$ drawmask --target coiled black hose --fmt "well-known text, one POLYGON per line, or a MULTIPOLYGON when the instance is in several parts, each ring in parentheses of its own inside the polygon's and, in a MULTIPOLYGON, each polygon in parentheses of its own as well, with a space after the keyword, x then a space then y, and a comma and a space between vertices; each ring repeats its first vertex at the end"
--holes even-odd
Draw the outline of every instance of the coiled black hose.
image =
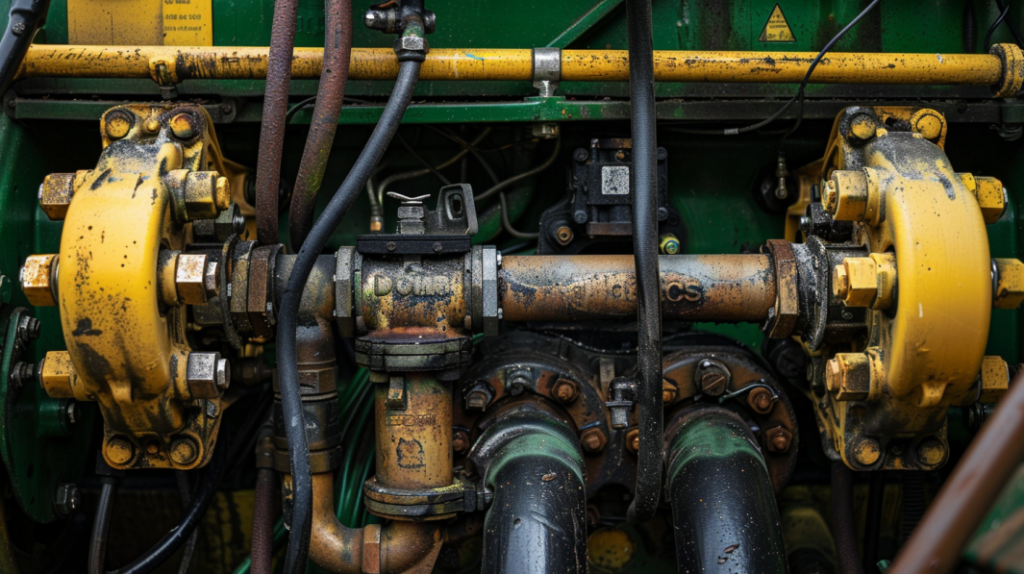
POLYGON ((228 464, 229 439, 222 437, 215 447, 214 452, 192 499, 191 504, 181 523, 170 531, 149 551, 134 562, 125 567, 108 574, 145 574, 153 571, 179 550, 199 524, 215 494, 217 487, 228 464))
POLYGON ((661 348, 661 314, 657 216, 657 153, 651 0, 626 0, 629 55, 633 150, 633 167, 631 171, 633 242, 637 281, 638 341, 638 379, 637 394, 639 437, 638 468, 634 499, 629 508, 627 517, 630 523, 642 523, 654 516, 659 505, 664 461, 661 348))
POLYGON ((400 55, 401 64, 397 80, 383 113, 369 140, 346 178, 314 225, 298 253, 286 288, 282 294, 277 336, 278 373, 286 436, 289 448, 293 493, 290 536, 285 557, 285 574, 296 574, 304 572, 309 545, 312 507, 312 483, 308 448, 303 417, 296 359, 296 334, 299 306, 303 290, 317 258, 333 232, 365 186, 366 182, 390 143, 412 98, 424 55, 419 53, 400 55))

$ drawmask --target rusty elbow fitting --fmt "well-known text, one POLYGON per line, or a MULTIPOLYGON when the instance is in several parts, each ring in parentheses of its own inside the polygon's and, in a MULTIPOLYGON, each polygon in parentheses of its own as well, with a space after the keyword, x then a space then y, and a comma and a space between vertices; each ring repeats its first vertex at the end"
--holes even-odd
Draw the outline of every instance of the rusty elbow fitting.
POLYGON ((359 574, 363 568, 363 560, 364 532, 368 529, 355 529, 347 528, 338 521, 334 511, 333 477, 332 473, 321 473, 312 475, 313 495, 313 503, 312 526, 310 535, 309 556, 314 563, 332 572, 343 574, 359 574))
POLYGON ((441 528, 430 523, 421 523, 401 521, 392 521, 380 529, 379 548, 379 573, 384 574, 431 572, 445 538, 444 533, 441 528))

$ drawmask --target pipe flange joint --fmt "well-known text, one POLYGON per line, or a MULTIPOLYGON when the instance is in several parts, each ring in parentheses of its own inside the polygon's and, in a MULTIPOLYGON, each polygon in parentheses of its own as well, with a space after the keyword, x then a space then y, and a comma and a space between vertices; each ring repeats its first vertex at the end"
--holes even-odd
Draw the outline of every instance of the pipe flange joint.
POLYGON ((492 246, 474 246, 469 263, 469 269, 472 280, 470 288, 471 298, 471 324, 475 332, 480 332, 487 336, 497 336, 501 316, 498 300, 498 270, 500 266, 500 253, 492 246))
POLYGON ((769 240, 763 248, 762 252, 769 254, 772 260, 776 284, 776 301, 774 307, 769 310, 767 319, 761 329, 772 339, 781 339, 789 337, 795 329, 799 313, 798 272, 796 258, 792 245, 788 241, 780 240, 769 240))
POLYGON ((989 53, 999 58, 1002 64, 1002 71, 1000 82, 992 87, 993 96, 999 98, 1008 98, 1016 96, 1024 84, 1024 54, 1019 47, 1013 44, 996 44, 990 48, 989 53))
POLYGON ((561 49, 556 47, 541 47, 532 49, 532 72, 533 86, 538 89, 542 97, 553 97, 561 79, 561 49))
POLYGON ((335 303, 334 318, 341 335, 350 338, 354 337, 356 332, 355 325, 355 292, 354 271, 361 267, 362 256, 357 252, 355 247, 348 246, 340 248, 336 254, 336 266, 334 278, 335 292, 335 303))

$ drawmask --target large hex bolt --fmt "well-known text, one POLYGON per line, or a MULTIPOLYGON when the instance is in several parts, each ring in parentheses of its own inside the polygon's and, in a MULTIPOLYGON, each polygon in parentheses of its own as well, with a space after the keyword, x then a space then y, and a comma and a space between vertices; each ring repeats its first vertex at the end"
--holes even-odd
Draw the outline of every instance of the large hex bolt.
POLYGON ((830 212, 835 220, 842 221, 866 221, 875 219, 879 214, 881 198, 881 192, 877 181, 870 177, 868 168, 861 170, 834 170, 831 177, 824 185, 822 199, 823 206, 830 212))
POLYGON ((59 268, 58 255, 50 254, 46 255, 32 255, 27 258, 20 272, 20 280, 23 291, 30 304, 37 307, 48 306, 56 306, 57 294, 57 276, 59 268))
POLYGON ((467 389, 464 396, 465 400, 465 409, 468 411, 476 411, 485 412, 494 396, 494 392, 490 385, 485 381, 477 381, 474 385, 467 389))
POLYGON ((82 171, 75 173, 61 173, 47 175, 39 188, 38 199, 41 209, 51 221, 60 221, 64 220, 71 201, 76 189, 79 175, 84 175, 88 171, 82 171))
POLYGON ((866 353, 840 353, 826 363, 826 386, 829 392, 839 401, 863 401, 870 400, 873 393, 880 384, 876 384, 871 357, 866 353))
POLYGON ((187 254, 181 253, 176 256, 175 277, 175 284, 178 300, 181 304, 192 305, 201 305, 207 301, 207 279, 206 274, 208 262, 207 254, 187 254))
POLYGON ((603 432, 598 428, 591 428, 584 431, 580 436, 580 442, 584 451, 588 453, 596 453, 600 452, 604 449, 607 442, 607 438, 603 432))
POLYGON ((842 299, 846 307, 882 309, 890 307, 893 303, 896 278, 895 255, 891 253, 879 253, 864 257, 847 257, 832 270, 832 292, 834 297, 842 299))
POLYGON ((533 382, 533 376, 529 369, 517 369, 509 373, 506 380, 506 388, 512 396, 517 396, 523 393, 526 389, 531 387, 533 382))
POLYGON ((78 507, 80 502, 78 489, 76 485, 72 483, 60 483, 56 489, 53 502, 53 508, 55 513, 58 517, 65 518, 71 515, 78 507))
POLYGON ((218 352, 193 352, 188 355, 187 370, 187 383, 192 399, 207 399, 216 398, 230 383, 230 367, 227 359, 222 359, 218 352))
POLYGON ((792 440, 792 433, 788 430, 781 426, 766 429, 765 434, 766 445, 769 452, 778 453, 786 453, 790 448, 792 440))
POLYGON ((703 359, 699 362, 695 371, 694 380, 702 393, 712 396, 719 396, 723 394, 728 387, 731 379, 731 374, 728 368, 721 362, 711 359, 703 359))
POLYGON ((1017 259, 993 259, 992 265, 993 271, 993 307, 997 309, 1016 309, 1024 300, 1024 263, 1017 259))

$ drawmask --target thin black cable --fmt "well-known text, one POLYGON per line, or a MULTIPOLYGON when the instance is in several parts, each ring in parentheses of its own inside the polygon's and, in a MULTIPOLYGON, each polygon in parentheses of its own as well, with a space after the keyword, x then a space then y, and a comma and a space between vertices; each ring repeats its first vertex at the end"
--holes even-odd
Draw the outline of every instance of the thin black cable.
POLYGON ((636 274, 638 334, 636 400, 638 411, 639 444, 635 494, 626 514, 631 524, 645 523, 657 512, 661 496, 664 456, 664 407, 662 403, 661 312, 658 247, 657 192, 658 185, 653 33, 651 0, 626 0, 631 119, 633 150, 633 164, 631 169, 633 244, 636 274))
POLYGON ((695 129, 676 127, 668 128, 672 131, 698 135, 736 135, 755 131, 777 120, 795 103, 800 103, 800 109, 798 115, 798 120, 802 117, 803 98, 804 92, 814 70, 823 57, 839 40, 874 8, 879 4, 881 0, 874 0, 835 36, 831 39, 812 61, 800 85, 796 94, 777 111, 764 120, 741 128, 732 128, 711 130, 695 129))
POLYGON ((368 179, 390 143, 412 98, 418 79, 421 62, 407 59, 401 63, 397 80, 380 120, 352 168, 314 225, 298 253, 287 286, 282 295, 277 335, 278 374, 286 438, 288 442, 293 493, 290 537, 285 556, 285 574, 297 574, 304 572, 309 546, 312 505, 312 486, 308 443, 306 438, 296 360, 296 334, 299 307, 303 290, 317 258, 327 243, 330 237, 363 189, 368 179))
POLYGON ((500 182, 483 192, 474 196, 474 202, 482 201, 490 197, 517 182, 537 174, 551 166, 556 159, 561 149, 561 139, 560 135, 555 140, 555 144, 551 154, 544 162, 537 166, 500 182))
POLYGON ((994 22, 989 27, 984 38, 983 47, 984 45, 986 51, 991 48, 991 38, 994 32, 1005 19, 1009 12, 1010 6, 1007 5, 1001 12, 994 22))
MULTIPOLYGON (((1024 48, 1024 41, 1020 32, 1013 23, 1012 19, 1008 18, 1007 17, 1010 4, 1008 0, 1004 9, 1003 0, 996 0, 996 4, 999 9, 1007 11, 1007 15, 1004 15, 1004 19, 1007 26, 1019 47, 1024 48)), ((986 48, 987 50, 987 43, 986 48)))
POLYGON ((110 523, 117 485, 117 478, 110 476, 104 476, 100 479, 102 483, 96 514, 94 518, 92 530, 92 539, 90 543, 88 558, 88 574, 102 574, 105 566, 106 548, 110 523))
POLYGON ((403 138, 401 134, 397 133, 395 136, 401 145, 406 149, 408 153, 431 173, 437 177, 444 185, 451 185, 451 181, 438 170, 434 165, 427 161, 415 151, 411 145, 403 138))
POLYGON ((226 467, 229 444, 227 437, 222 436, 215 447, 213 455, 204 472, 190 507, 179 525, 175 527, 147 552, 128 566, 109 573, 110 574, 145 574, 153 571, 159 567, 181 547, 199 524, 215 494, 226 467))
MULTIPOLYGON (((192 489, 189 478, 189 473, 186 471, 176 470, 175 476, 181 500, 183 512, 187 511, 191 503, 192 499, 191 491, 192 489)), ((193 557, 199 533, 198 529, 194 529, 188 538, 184 548, 178 570, 178 574, 187 574, 193 557)))

